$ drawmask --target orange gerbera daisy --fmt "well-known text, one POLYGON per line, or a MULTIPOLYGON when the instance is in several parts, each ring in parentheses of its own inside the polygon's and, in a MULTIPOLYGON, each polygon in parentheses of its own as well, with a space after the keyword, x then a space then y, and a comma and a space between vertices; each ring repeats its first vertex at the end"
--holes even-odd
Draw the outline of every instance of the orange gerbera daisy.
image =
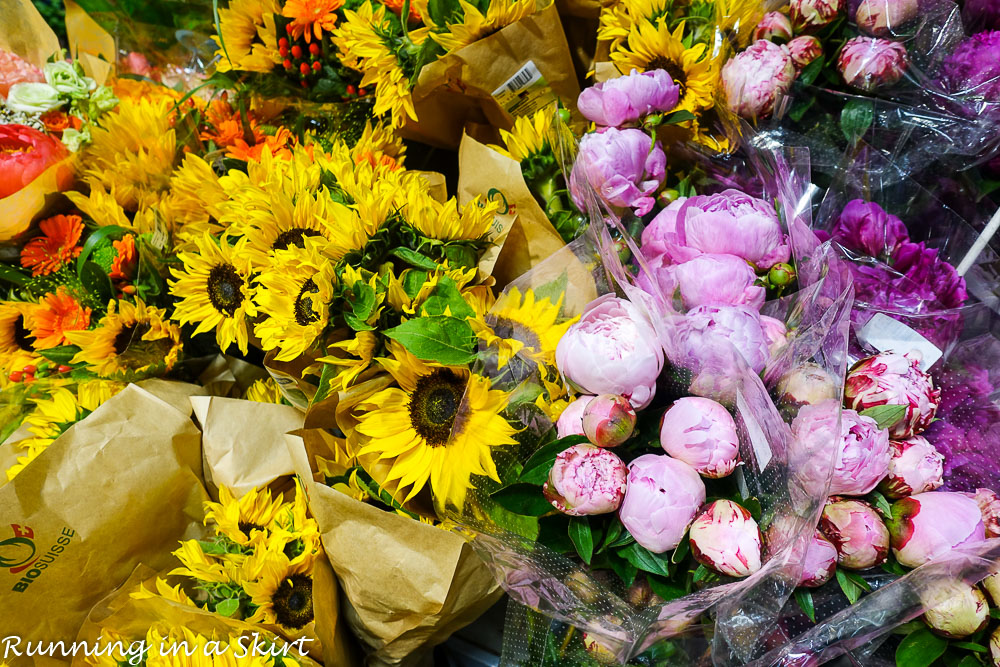
POLYGON ((288 146, 292 139, 291 131, 282 127, 277 130, 276 134, 263 136, 255 144, 251 146, 242 138, 237 139, 227 152, 227 156, 244 161, 259 161, 265 148, 269 149, 272 155, 277 158, 286 159, 292 157, 288 146))
MULTIPOLYGON (((200 138, 204 141, 213 141, 217 146, 226 148, 235 144, 237 140, 244 138, 244 131, 241 119, 238 113, 225 98, 213 100, 206 111, 206 129, 200 133, 200 138)), ((254 121, 252 115, 248 113, 247 118, 255 137, 262 134, 254 121)))
POLYGON ((137 265, 138 255, 133 235, 127 234, 121 240, 113 242, 113 246, 116 252, 116 256, 114 257, 109 275, 112 280, 130 281, 134 278, 137 265))
POLYGON ((59 270, 65 264, 80 254, 81 248, 77 246, 84 227, 80 216, 72 215, 57 215, 40 222, 42 235, 28 242, 21 251, 21 263, 23 267, 32 269, 32 276, 46 275, 59 270))
POLYGON ((37 308, 30 313, 30 330, 35 339, 34 349, 47 349, 69 343, 64 332, 84 330, 89 328, 91 309, 82 307, 79 302, 69 295, 61 285, 55 293, 46 294, 37 308))
POLYGON ((293 19, 287 26, 287 32, 295 38, 304 37, 306 42, 310 42, 314 34, 317 40, 322 39, 323 31, 331 32, 335 29, 337 19, 336 10, 343 6, 345 0, 288 0, 282 10, 282 16, 293 19))

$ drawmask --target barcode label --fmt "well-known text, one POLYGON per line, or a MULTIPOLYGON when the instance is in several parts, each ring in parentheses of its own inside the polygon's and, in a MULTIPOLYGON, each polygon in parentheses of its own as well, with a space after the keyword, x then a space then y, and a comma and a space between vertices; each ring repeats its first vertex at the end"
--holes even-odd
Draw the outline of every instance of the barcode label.
POLYGON ((529 61, 522 66, 509 78, 493 91, 492 95, 505 111, 513 116, 531 115, 536 111, 556 101, 556 97, 545 79, 533 61, 529 61))
POLYGON ((922 335, 905 324, 883 313, 877 313, 864 325, 857 335, 859 340, 863 343, 882 352, 890 351, 902 354, 917 352, 920 356, 919 367, 926 372, 942 355, 942 351, 922 335))
POLYGON ((529 61, 523 66, 501 86, 493 92, 494 97, 505 90, 510 93, 516 94, 539 78, 541 78, 541 74, 533 62, 529 61))

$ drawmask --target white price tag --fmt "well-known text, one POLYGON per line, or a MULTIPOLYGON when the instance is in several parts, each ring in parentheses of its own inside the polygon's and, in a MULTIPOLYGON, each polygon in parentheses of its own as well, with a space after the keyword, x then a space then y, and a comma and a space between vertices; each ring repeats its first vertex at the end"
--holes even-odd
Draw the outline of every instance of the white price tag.
POLYGON ((528 61, 506 81, 492 92, 492 96, 503 109, 513 116, 527 116, 548 105, 554 103, 557 99, 547 81, 532 61, 528 61))
POLYGON ((903 323, 883 313, 877 313, 866 323, 858 333, 858 337, 861 342, 882 352, 892 351, 901 354, 916 352, 920 355, 919 367, 926 372, 943 354, 941 350, 922 335, 903 323))

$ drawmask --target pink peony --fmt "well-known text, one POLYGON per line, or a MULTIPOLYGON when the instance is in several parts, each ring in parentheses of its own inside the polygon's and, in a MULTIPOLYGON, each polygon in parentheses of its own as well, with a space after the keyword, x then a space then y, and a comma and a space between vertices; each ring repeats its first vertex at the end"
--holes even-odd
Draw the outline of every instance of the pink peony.
POLYGON ((994 491, 984 488, 978 488, 974 494, 966 494, 971 496, 976 502, 980 509, 984 524, 986 537, 989 538, 1000 537, 1000 497, 994 491))
POLYGON ((656 332, 640 310, 630 302, 608 293, 589 304, 578 322, 571 326, 559 341, 556 352, 557 366, 566 378, 583 392, 591 394, 620 394, 626 396, 637 410, 649 403, 655 392, 656 382, 663 365, 663 353, 656 332))
MULTIPOLYGON (((641 249, 643 256, 649 259, 667 254, 668 247, 676 242, 677 234, 677 222, 678 214, 686 201, 687 197, 679 197, 658 213, 642 232, 641 239, 641 249)), ((668 256, 668 263, 672 263, 668 256)))
POLYGON ((907 439, 922 432, 932 423, 940 401, 940 390, 934 389, 932 378, 919 368, 919 360, 912 355, 896 353, 889 351, 859 360, 849 371, 845 383, 845 405, 860 412, 875 407, 886 405, 905 406, 903 417, 889 428, 890 436, 895 439, 907 439))
POLYGON ((944 458, 931 443, 921 436, 914 436, 904 441, 892 441, 890 444, 892 456, 890 460, 886 479, 880 483, 879 488, 886 497, 896 499, 937 489, 943 484, 943 468, 944 458))
POLYGON ((755 28, 752 37, 754 41, 765 40, 784 42, 791 40, 793 31, 791 23, 788 17, 781 12, 777 11, 766 12, 755 28))
POLYGON ((924 614, 924 619, 931 631, 949 639, 961 639, 980 631, 987 626, 989 618, 989 606, 985 596, 978 588, 961 581, 949 581, 946 585, 949 589, 949 593, 954 593, 943 601, 927 609, 924 614))
POLYGON ((900 564, 912 568, 918 567, 961 545, 979 543, 985 540, 985 530, 980 509, 975 500, 962 493, 952 492, 932 491, 899 499, 892 506, 892 515, 889 524, 893 553, 900 564))
POLYGON ((817 37, 805 35, 797 37, 789 42, 787 46, 789 53, 796 70, 800 72, 804 68, 823 54, 822 45, 817 37))
POLYGON ((623 443, 631 436, 636 423, 636 413, 627 399, 619 395, 609 394, 604 394, 596 397, 589 402, 583 412, 582 424, 586 437, 595 445, 601 447, 615 447, 623 443))
POLYGON ((682 358, 678 360, 697 372, 706 371, 714 373, 736 374, 736 370, 729 361, 729 348, 735 348, 754 372, 761 372, 768 361, 769 353, 759 314, 754 310, 741 306, 700 306, 689 311, 677 328, 683 351, 682 358))
POLYGON ((638 544, 655 553, 663 553, 677 547, 706 497, 705 486, 697 472, 685 463, 665 455, 646 454, 637 458, 630 464, 625 498, 619 511, 619 518, 638 544))
POLYGON ((819 529, 837 550, 839 566, 847 569, 862 570, 882 564, 887 559, 890 541, 889 532, 876 510, 869 504, 861 500, 833 497, 824 508, 820 522, 819 529))
MULTIPOLYGON (((758 310, 765 300, 765 289, 757 284, 757 276, 748 263, 735 255, 722 254, 703 254, 681 264, 653 265, 652 275, 665 298, 669 299, 678 291, 685 308, 692 308, 702 305, 746 305, 758 310)), ((636 283, 646 291, 653 294, 648 277, 643 272, 636 283)))
POLYGON ((726 408, 720 404, 709 399, 697 397, 685 397, 677 400, 664 415, 660 427, 660 443, 666 453, 690 465, 701 475, 711 478, 721 478, 729 475, 735 468, 739 458, 739 443, 735 421, 726 408))
POLYGON ((692 555, 696 560, 722 574, 734 577, 747 577, 761 568, 761 535, 757 524, 747 510, 731 500, 721 499, 712 502, 694 519, 689 532, 692 555))
POLYGON ((800 30, 805 30, 822 27, 830 23, 837 18, 844 9, 844 0, 791 0, 789 4, 789 13, 794 26, 800 30))
POLYGON ((772 317, 761 315, 760 320, 763 332, 766 340, 770 358, 774 358, 784 347, 788 341, 787 335, 788 331, 783 321, 772 317))
POLYGON ((895 33, 899 33, 902 27, 917 17, 919 10, 919 0, 861 0, 855 15, 857 25, 863 32, 876 37, 882 37, 895 33))
POLYGON ((577 444, 558 454, 543 490, 545 496, 556 509, 567 515, 578 516, 609 513, 615 511, 621 503, 625 492, 626 476, 626 467, 620 458, 612 452, 589 444, 577 444))
POLYGON ((816 530, 812 539, 807 546, 805 555, 803 559, 803 567, 798 586, 810 588, 815 588, 823 585, 833 577, 835 572, 838 558, 838 553, 836 548, 830 541, 826 539, 820 531, 816 530))
POLYGON ((841 51, 838 61, 838 69, 847 84, 859 89, 870 92, 877 88, 894 84, 901 79, 908 66, 908 56, 905 48, 901 43, 884 39, 858 36, 847 41, 841 51))
POLYGON ((632 128, 620 129, 609 127, 601 131, 586 134, 580 141, 578 155, 570 176, 570 191, 575 204, 582 210, 588 210, 587 192, 590 188, 610 206, 634 208, 637 215, 644 215, 650 211, 655 203, 654 194, 662 184, 665 174, 666 157, 658 141, 654 145, 650 136, 641 130, 632 128))
POLYGON ((779 96, 786 94, 794 81, 796 72, 792 58, 787 47, 763 39, 757 41, 748 48, 732 57, 722 68, 722 83, 726 96, 728 108, 735 113, 745 118, 752 119, 761 118, 770 115, 779 96))
POLYGON ((587 405, 594 397, 590 395, 582 395, 569 404, 560 415, 557 421, 557 436, 559 439, 574 435, 585 436, 582 421, 584 411, 587 405))
POLYGON ((638 121, 646 115, 669 111, 677 105, 679 98, 679 88, 667 71, 659 69, 640 73, 634 68, 629 75, 608 80, 585 89, 578 98, 578 109, 583 116, 601 126, 620 126, 638 121))

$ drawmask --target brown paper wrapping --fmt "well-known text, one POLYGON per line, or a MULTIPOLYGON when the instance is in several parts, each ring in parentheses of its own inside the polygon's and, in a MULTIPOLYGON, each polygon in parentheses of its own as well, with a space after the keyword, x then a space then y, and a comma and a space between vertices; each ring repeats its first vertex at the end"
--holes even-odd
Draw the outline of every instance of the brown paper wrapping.
MULTIPOLYGON (((73 640, 90 609, 110 591, 124 583, 140 562, 159 570, 175 565, 171 552, 180 540, 202 536, 202 504, 207 498, 200 479, 200 435, 190 418, 136 385, 129 386, 59 437, 10 483, 0 489, 0 520, 4 566, 0 573, 4 592, 0 597, 0 612, 5 632, 29 640, 73 640)), ((32 664, 29 658, 15 658, 10 664, 32 664)))
POLYGON ((308 454, 301 438, 289 436, 286 440, 298 473, 308 489, 310 509, 320 526, 324 548, 343 591, 343 617, 368 651, 366 663, 369 667, 384 665, 415 665, 432 648, 475 619, 500 598, 502 591, 484 564, 462 537, 452 532, 368 505, 314 481, 308 454))
MULTIPOLYGON (((408 119, 400 133, 405 137, 433 145, 454 150, 459 146, 466 123, 479 123, 509 130, 514 120, 492 97, 492 93, 529 61, 534 62, 552 90, 567 107, 574 109, 580 91, 569 50, 556 7, 551 6, 451 54, 445 56, 422 69, 412 93, 417 122, 408 119)), ((499 142, 499 134, 494 130, 493 142, 499 142)))
POLYGON ((114 65, 117 60, 117 51, 114 37, 108 33, 76 3, 71 0, 64 0, 66 32, 72 58, 79 59, 86 75, 94 78, 98 85, 104 85, 114 70, 114 65))
POLYGON ((25 60, 39 67, 43 66, 49 57, 56 53, 60 48, 58 38, 39 13, 30 0, 0 0, 0 14, 3 18, 3 29, 0 33, 0 49, 15 53, 25 60))

